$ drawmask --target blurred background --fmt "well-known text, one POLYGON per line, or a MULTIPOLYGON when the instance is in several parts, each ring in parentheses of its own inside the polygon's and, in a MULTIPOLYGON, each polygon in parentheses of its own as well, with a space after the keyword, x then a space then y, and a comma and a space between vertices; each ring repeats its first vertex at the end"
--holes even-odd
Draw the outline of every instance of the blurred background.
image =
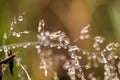
MULTIPOLYGON (((112 42, 112 41, 116 42, 120 42, 120 0, 0 0, 0 43, 1 47, 2 45, 3 34, 8 31, 10 24, 14 17, 18 16, 19 15, 24 12, 25 13, 24 20, 25 21, 21 22, 15 26, 16 30, 21 31, 26 29, 31 31, 30 35, 26 35, 19 39, 10 39, 5 43, 8 44, 21 42, 30 41, 36 41, 37 39, 36 37, 38 24, 41 19, 44 19, 46 24, 45 30, 49 30, 50 32, 59 31, 59 30, 63 31, 69 36, 71 40, 73 40, 79 37, 81 29, 88 24, 90 24, 91 25, 90 30, 90 35, 95 36, 99 35, 104 37, 107 41, 108 42, 112 42)), ((27 69, 30 74, 32 78, 32 80, 52 80, 52 74, 51 74, 47 77, 44 76, 43 72, 44 71, 39 69, 40 59, 38 55, 36 50, 32 47, 30 47, 26 49, 18 49, 15 51, 19 50, 20 51, 19 55, 22 59, 22 63, 27 65, 27 69)), ((92 50, 91 45, 92 44, 90 40, 84 40, 86 41, 81 41, 75 43, 84 49, 88 49, 92 50)), ((10 76, 9 71, 7 74, 7 71, 3 77, 3 80, 22 80, 20 79, 14 78, 10 76)), ((0 57, 2 56, 0 53, 0 57)), ((14 71, 17 72, 17 70, 14 71)), ((63 72, 58 72, 61 73, 63 72)))

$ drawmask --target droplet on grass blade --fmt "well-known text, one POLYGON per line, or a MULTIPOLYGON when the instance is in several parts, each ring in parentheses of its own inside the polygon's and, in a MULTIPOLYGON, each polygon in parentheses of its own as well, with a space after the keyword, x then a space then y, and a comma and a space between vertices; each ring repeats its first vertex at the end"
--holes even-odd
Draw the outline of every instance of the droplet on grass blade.
POLYGON ((101 49, 99 43, 95 42, 93 45, 93 48, 96 50, 100 50, 101 49))
POLYGON ((16 37, 20 37, 22 35, 20 33, 16 33, 16 37))
POLYGON ((31 32, 27 30, 23 30, 25 31, 22 33, 27 34, 29 34, 31 32))
POLYGON ((4 33, 4 36, 3 36, 6 41, 7 38, 7 33, 4 33))
POLYGON ((75 51, 79 51, 80 50, 77 45, 73 45, 75 46, 69 46, 68 49, 69 52, 75 51))
POLYGON ((88 69, 92 66, 89 65, 85 65, 85 69, 88 69))
POLYGON ((15 47, 17 46, 12 46, 13 49, 17 48, 15 47))
POLYGON ((72 67, 68 69, 68 73, 69 75, 73 75, 77 72, 75 72, 75 69, 76 68, 72 67))
POLYGON ((13 24, 17 24, 16 18, 14 18, 13 23, 13 24))
POLYGON ((104 42, 104 38, 100 36, 96 36, 94 40, 95 40, 95 42, 99 43, 103 43, 104 42))
POLYGON ((63 66, 65 70, 66 69, 67 69, 71 67, 69 60, 68 62, 67 60, 63 66))
POLYGON ((29 45, 24 45, 23 48, 27 48, 28 46, 29 45))
POLYGON ((21 14, 18 18, 18 21, 23 21, 23 16, 21 14))
POLYGON ((10 27, 11 32, 14 28, 12 27, 10 27))
POLYGON ((2 49, 0 49, 0 52, 2 52, 2 49))
POLYGON ((88 33, 88 29, 90 26, 90 24, 88 24, 88 25, 84 27, 81 31, 81 34, 85 34, 88 33))
POLYGON ((12 36, 16 36, 16 32, 14 32, 13 31, 12 36))
POLYGON ((38 44, 34 46, 36 47, 34 48, 39 49, 40 47, 40 45, 38 44))
POLYGON ((45 24, 44 20, 40 20, 42 21, 39 21, 38 30, 38 32, 41 32, 42 29, 44 29, 45 24))

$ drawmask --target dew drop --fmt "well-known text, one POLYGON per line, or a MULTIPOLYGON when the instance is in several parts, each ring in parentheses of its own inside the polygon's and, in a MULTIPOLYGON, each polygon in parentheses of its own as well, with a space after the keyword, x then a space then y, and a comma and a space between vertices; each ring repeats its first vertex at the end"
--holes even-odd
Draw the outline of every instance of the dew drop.
POLYGON ((16 18, 14 18, 13 23, 13 24, 17 24, 16 18))
POLYGON ((69 61, 66 61, 64 65, 63 64, 64 69, 67 69, 71 67, 69 66, 71 66, 69 61))
POLYGON ((92 66, 89 65, 85 65, 85 69, 88 69, 92 66))
POLYGON ((50 47, 53 48, 55 46, 52 44, 50 44, 50 47))
POLYGON ((107 61, 105 57, 103 57, 102 61, 104 62, 102 63, 107 63, 107 61))
POLYGON ((46 68, 44 73, 47 78, 48 73, 47 69, 46 68))
POLYGON ((23 48, 27 48, 29 46, 25 45, 24 44, 23 48))
POLYGON ((14 28, 12 27, 10 27, 11 32, 14 28))
POLYGON ((39 54, 41 53, 41 49, 39 48, 37 51, 38 55, 39 54))
POLYGON ((84 27, 81 31, 81 34, 85 34, 88 33, 88 28, 90 27, 89 23, 88 25, 84 27))
POLYGON ((51 35, 50 34, 50 32, 46 31, 45 34, 47 36, 51 35))
POLYGON ((79 38, 81 39, 79 40, 81 40, 85 39, 84 38, 83 34, 82 36, 81 34, 79 38))
POLYGON ((95 40, 95 42, 99 43, 103 43, 104 42, 104 38, 100 36, 96 36, 94 40, 95 40))
POLYGON ((79 59, 82 59, 82 57, 80 56, 76 57, 79 59))
POLYGON ((117 57, 119 56, 114 56, 115 59, 119 58, 117 57))
POLYGON ((70 68, 70 62, 68 61, 67 60, 63 66, 65 70, 66 69, 70 68))
POLYGON ((79 50, 78 46, 74 45, 75 46, 69 46, 68 52, 69 51, 70 52, 75 51, 79 51, 79 50))
POLYGON ((40 68, 43 69, 47 68, 46 67, 46 65, 43 59, 40 64, 40 68))
POLYGON ((96 59, 96 55, 95 54, 91 57, 94 59, 96 59))
POLYGON ((41 28, 42 30, 41 26, 38 26, 38 32, 41 32, 41 28))
POLYGON ((73 60, 73 64, 77 65, 75 66, 79 65, 79 62, 77 58, 76 58, 73 60))
POLYGON ((17 66, 20 66, 21 58, 16 58, 15 61, 16 59, 17 66))
POLYGON ((72 67, 68 69, 68 73, 69 75, 73 75, 77 72, 75 72, 75 69, 76 68, 72 67))
POLYGON ((19 16, 18 19, 18 21, 23 21, 23 16, 19 16))
POLYGON ((13 31, 12 36, 16 36, 16 32, 14 32, 13 31))
POLYGON ((106 64, 105 63, 104 68, 105 70, 109 70, 109 66, 106 64))
POLYGON ((30 32, 31 31, 26 30, 22 33, 29 34, 30 32))
POLYGON ((15 47, 17 46, 12 46, 13 49, 17 48, 15 47))
POLYGON ((6 41, 7 38, 7 33, 4 33, 4 36, 3 36, 6 41))
POLYGON ((81 73, 79 73, 81 72, 77 73, 77 77, 80 78, 81 78, 81 73))
POLYGON ((39 21, 38 30, 38 32, 41 32, 42 29, 44 29, 45 24, 44 20, 40 20, 42 21, 39 21))
POLYGON ((2 52, 2 49, 0 49, 0 52, 2 52))
POLYGON ((16 37, 20 37, 22 35, 20 33, 16 33, 16 37))
POLYGON ((99 43, 95 42, 93 45, 93 48, 96 50, 100 50, 100 46, 99 43))
POLYGON ((40 45, 36 44, 38 45, 35 45, 35 48, 38 49, 40 48, 40 45))
POLYGON ((108 51, 112 51, 114 47, 114 42, 110 43, 106 46, 106 48, 108 51))
POLYGON ((61 49, 61 46, 59 45, 57 45, 57 49, 61 49))

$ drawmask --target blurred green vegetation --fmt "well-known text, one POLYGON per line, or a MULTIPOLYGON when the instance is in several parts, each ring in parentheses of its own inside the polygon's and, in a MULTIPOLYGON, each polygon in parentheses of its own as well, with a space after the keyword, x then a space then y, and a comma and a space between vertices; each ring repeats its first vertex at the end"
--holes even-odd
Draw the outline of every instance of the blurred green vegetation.
MULTIPOLYGON (((39 20, 44 19, 46 23, 46 25, 45 29, 51 31, 56 31, 61 30, 66 32, 67 34, 72 39, 76 39, 74 38, 79 37, 80 29, 86 25, 89 24, 91 24, 91 35, 100 35, 104 37, 109 42, 113 41, 117 41, 120 42, 120 0, 0 0, 0 45, 2 46, 3 33, 7 32, 11 22, 15 16, 17 16, 23 12, 25 12, 26 13, 24 19, 24 21, 19 24, 15 26, 17 30, 22 30, 27 29, 31 31, 31 34, 26 37, 27 36, 23 36, 23 37, 19 39, 15 39, 15 40, 11 38, 9 41, 7 41, 8 44, 13 43, 28 41, 34 41, 38 39, 36 39, 37 27, 39 20)), ((13 52, 15 52, 18 50, 20 50, 20 57, 22 57, 22 62, 28 66, 27 69, 30 73, 31 76, 33 80, 50 80, 51 76, 48 76, 48 78, 45 77, 42 70, 39 70, 39 64, 40 60, 36 51, 31 47, 25 50, 19 49, 18 49, 13 52)), ((9 70, 6 71, 4 75, 4 79, 2 80, 20 80, 22 79, 18 79, 16 76, 18 72, 18 68, 16 66, 14 70, 15 74, 14 77, 11 77, 10 73, 8 72, 9 70)), ((80 46, 85 48, 89 49, 90 43, 89 44, 85 42, 79 42, 80 46)), ((1 54, 0 58, 2 56, 1 54)))

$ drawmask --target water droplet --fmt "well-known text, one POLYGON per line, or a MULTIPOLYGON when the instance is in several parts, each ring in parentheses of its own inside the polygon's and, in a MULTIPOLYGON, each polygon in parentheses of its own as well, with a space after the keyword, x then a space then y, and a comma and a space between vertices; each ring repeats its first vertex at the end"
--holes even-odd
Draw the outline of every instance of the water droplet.
POLYGON ((81 40, 85 39, 84 38, 83 34, 82 36, 81 34, 79 38, 81 39, 79 40, 81 40))
POLYGON ((41 32, 41 28, 42 30, 41 26, 38 26, 38 32, 41 32))
POLYGON ((73 53, 71 53, 71 58, 76 58, 77 56, 73 53))
POLYGON ((89 65, 85 65, 85 69, 88 69, 92 66, 89 65))
POLYGON ((111 43, 109 43, 106 47, 106 48, 108 51, 112 51, 114 48, 114 44, 116 43, 113 42, 111 43))
POLYGON ((14 28, 12 27, 10 27, 11 32, 14 28))
POLYGON ((95 40, 95 42, 99 43, 103 43, 104 42, 104 38, 100 36, 96 36, 94 40, 95 40))
POLYGON ((115 59, 119 58, 117 57, 119 56, 114 56, 115 59))
POLYGON ((69 46, 68 49, 69 52, 77 51, 81 50, 77 47, 79 46, 73 45, 75 46, 69 46))
POLYGON ((57 49, 61 49, 61 46, 59 45, 57 45, 57 49))
POLYGON ((13 24, 17 24, 16 18, 14 18, 13 23, 13 24))
POLYGON ((48 32, 47 30, 45 33, 46 36, 49 36, 50 34, 49 30, 48 32))
POLYGON ((23 21, 23 16, 21 14, 18 18, 18 21, 23 21))
POLYGON ((38 30, 38 32, 41 32, 42 29, 44 29, 45 24, 44 20, 40 20, 42 21, 39 21, 38 30))
POLYGON ((69 60, 68 62, 67 60, 63 66, 65 70, 66 68, 66 70, 71 67, 69 60))
POLYGON ((17 46, 12 46, 13 49, 17 48, 15 47, 17 46))
POLYGON ((22 33, 28 34, 31 32, 27 30, 23 30, 25 31, 22 33))
POLYGON ((3 36, 6 41, 7 38, 7 33, 4 33, 4 36, 3 36))
POLYGON ((48 73, 47 69, 46 68, 44 73, 47 78, 48 73))
POLYGON ((79 39, 80 37, 80 40, 88 39, 90 36, 89 34, 82 34, 84 35, 80 35, 79 39))
POLYGON ((81 73, 79 71, 77 74, 78 79, 79 78, 81 78, 81 73))
POLYGON ((23 48, 27 48, 28 46, 29 45, 24 45, 23 48))
POLYGON ((109 66, 106 64, 105 63, 104 68, 105 70, 109 70, 109 66))
POLYGON ((100 50, 101 49, 99 43, 96 42, 93 44, 93 48, 95 48, 95 50, 100 50))
POLYGON ((81 31, 81 34, 85 34, 88 33, 88 28, 90 27, 89 23, 88 25, 84 27, 81 31))
POLYGON ((64 42, 65 47, 66 45, 70 45, 68 44, 70 43, 68 39, 65 39, 64 42))
POLYGON ((2 52, 2 49, 0 49, 0 52, 2 52))
POLYGON ((94 62, 93 65, 94 68, 98 68, 99 66, 97 62, 94 62))
POLYGON ((16 37, 20 37, 22 35, 20 33, 16 33, 16 37))
POLYGON ((73 75, 77 72, 75 72, 75 69, 76 68, 72 67, 68 69, 68 73, 69 75, 73 75))
POLYGON ((17 66, 20 66, 21 58, 16 58, 15 61, 16 59, 17 66))
POLYGON ((36 47, 34 48, 39 49, 40 47, 40 45, 38 44, 34 46, 36 47))
POLYGON ((82 57, 81 56, 77 56, 78 59, 82 59, 82 57))
POLYGON ((47 68, 46 67, 45 61, 43 59, 40 64, 40 68, 43 69, 47 68))
POLYGON ((37 49, 37 53, 40 54, 41 53, 41 49, 39 49, 41 48, 37 49))
POLYGON ((77 58, 76 57, 73 61, 73 64, 77 66, 78 64, 79 66, 79 62, 77 58))
POLYGON ((103 63, 107 63, 107 61, 105 57, 103 57, 102 61, 103 63))
POLYGON ((52 44, 50 44, 50 47, 53 48, 55 46, 52 44))
POLYGON ((13 31, 12 36, 16 36, 16 32, 14 32, 13 31))
POLYGON ((95 54, 91 57, 94 59, 96 59, 96 55, 95 54))

